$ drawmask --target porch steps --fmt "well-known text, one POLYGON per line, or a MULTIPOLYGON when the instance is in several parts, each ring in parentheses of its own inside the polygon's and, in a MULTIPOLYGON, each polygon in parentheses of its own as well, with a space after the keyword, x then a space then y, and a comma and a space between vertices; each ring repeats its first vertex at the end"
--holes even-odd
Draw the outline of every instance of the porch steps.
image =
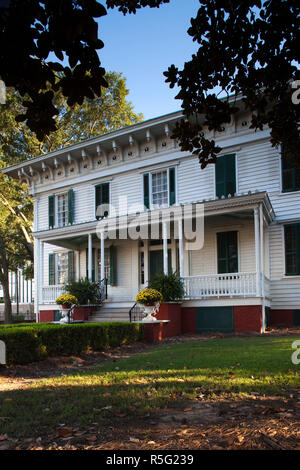
POLYGON ((133 302, 123 301, 125 302, 104 302, 102 307, 93 313, 89 318, 88 322, 109 322, 116 321, 114 322, 125 321, 129 321, 129 311, 133 304, 133 302))

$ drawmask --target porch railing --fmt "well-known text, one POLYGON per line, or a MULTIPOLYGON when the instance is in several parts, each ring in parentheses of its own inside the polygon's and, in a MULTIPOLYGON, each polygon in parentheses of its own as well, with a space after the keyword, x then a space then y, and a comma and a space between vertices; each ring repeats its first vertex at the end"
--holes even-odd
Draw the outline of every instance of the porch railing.
POLYGON ((51 286, 46 286, 42 287, 42 296, 41 303, 47 304, 49 303, 50 304, 55 303, 56 298, 60 296, 61 294, 65 293, 63 285, 49 285, 51 286))
POLYGON ((185 289, 185 299, 195 299, 213 297, 256 296, 256 273, 228 273, 224 274, 203 275, 183 277, 185 289))

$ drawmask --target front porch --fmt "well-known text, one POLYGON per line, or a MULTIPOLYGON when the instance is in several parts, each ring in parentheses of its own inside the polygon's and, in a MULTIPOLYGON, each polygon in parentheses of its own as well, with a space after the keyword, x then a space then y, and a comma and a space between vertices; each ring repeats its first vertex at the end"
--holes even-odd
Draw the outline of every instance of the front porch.
MULTIPOLYGON (((265 293, 265 297, 269 298, 269 286, 270 282, 268 278, 261 273, 252 272, 252 273, 236 273, 206 275, 188 276, 182 277, 184 283, 185 291, 184 300, 197 300, 227 298, 247 298, 260 297, 261 290, 263 289, 265 293)), ((43 304, 47 305, 55 303, 55 299, 65 292, 63 285, 52 285, 50 286, 43 286, 41 299, 43 304)), ((108 292, 110 292, 110 288, 108 285, 108 292)), ((134 302, 134 297, 131 301, 134 302)))
MULTIPOLYGON (((109 228, 106 236, 101 224, 108 224, 105 220, 88 228, 82 225, 76 232, 76 227, 66 227, 59 229, 43 239, 37 238, 36 250, 39 254, 36 264, 36 272, 39 273, 36 306, 37 311, 56 309, 55 299, 64 292, 63 283, 53 282, 58 276, 50 276, 48 257, 52 254, 73 250, 71 273, 75 279, 86 278, 98 282, 104 279, 108 279, 106 311, 110 302, 126 302, 133 305, 138 291, 147 286, 153 275, 159 272, 177 272, 183 280, 185 289, 183 306, 192 307, 229 305, 240 306, 250 305, 255 306, 270 306, 270 292, 268 244, 268 225, 273 219, 272 210, 266 193, 204 203, 203 244, 195 248, 185 234, 185 220, 178 218, 168 222, 159 215, 151 219, 153 211, 142 215, 145 219, 139 219, 139 226, 151 228, 156 225, 156 238, 144 238, 142 228, 137 238, 123 237, 110 238, 109 228)), ((118 231, 126 229, 127 218, 123 227, 119 218, 118 231)))

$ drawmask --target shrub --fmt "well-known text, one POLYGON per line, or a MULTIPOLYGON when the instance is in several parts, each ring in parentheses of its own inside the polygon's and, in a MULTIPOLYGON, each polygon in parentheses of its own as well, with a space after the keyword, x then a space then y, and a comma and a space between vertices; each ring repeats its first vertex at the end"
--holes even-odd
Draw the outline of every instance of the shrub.
POLYGON ((66 284, 64 288, 66 292, 70 294, 75 296, 78 300, 78 305, 96 304, 100 304, 100 290, 99 283, 95 282, 92 282, 88 279, 81 279, 78 281, 73 281, 75 280, 70 281, 66 284))
POLYGON ((155 302, 160 302, 164 299, 163 298, 162 294, 157 290, 156 289, 146 288, 139 292, 137 296, 136 297, 136 302, 141 303, 139 304, 149 305, 153 304, 155 302))
POLYGON ((107 348, 142 340, 144 336, 144 332, 143 325, 134 323, 112 322, 110 323, 90 323, 67 325, 59 325, 47 323, 30 325, 31 326, 13 326, 9 325, 0 327, 0 340, 4 341, 6 345, 7 359, 7 364, 23 364, 40 360, 50 356, 79 354, 90 350, 99 351, 107 348))
POLYGON ((78 300, 74 295, 68 294, 63 294, 56 299, 56 303, 59 305, 65 305, 71 307, 73 304, 77 304, 78 300))
POLYGON ((184 288, 183 280, 176 273, 172 273, 167 275, 163 273, 157 275, 150 281, 149 286, 150 288, 155 289, 162 293, 163 299, 164 302, 179 301, 183 299, 185 293, 184 288))

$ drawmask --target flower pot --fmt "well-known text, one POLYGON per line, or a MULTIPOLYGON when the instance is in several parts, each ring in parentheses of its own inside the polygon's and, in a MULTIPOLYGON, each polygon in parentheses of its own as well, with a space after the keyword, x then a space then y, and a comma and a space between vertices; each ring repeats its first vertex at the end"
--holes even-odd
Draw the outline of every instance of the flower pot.
POLYGON ((63 310, 70 309, 70 306, 65 304, 62 304, 61 306, 63 310))
POLYGON ((154 305, 152 304, 144 304, 143 306, 145 314, 148 315, 152 313, 154 305))

